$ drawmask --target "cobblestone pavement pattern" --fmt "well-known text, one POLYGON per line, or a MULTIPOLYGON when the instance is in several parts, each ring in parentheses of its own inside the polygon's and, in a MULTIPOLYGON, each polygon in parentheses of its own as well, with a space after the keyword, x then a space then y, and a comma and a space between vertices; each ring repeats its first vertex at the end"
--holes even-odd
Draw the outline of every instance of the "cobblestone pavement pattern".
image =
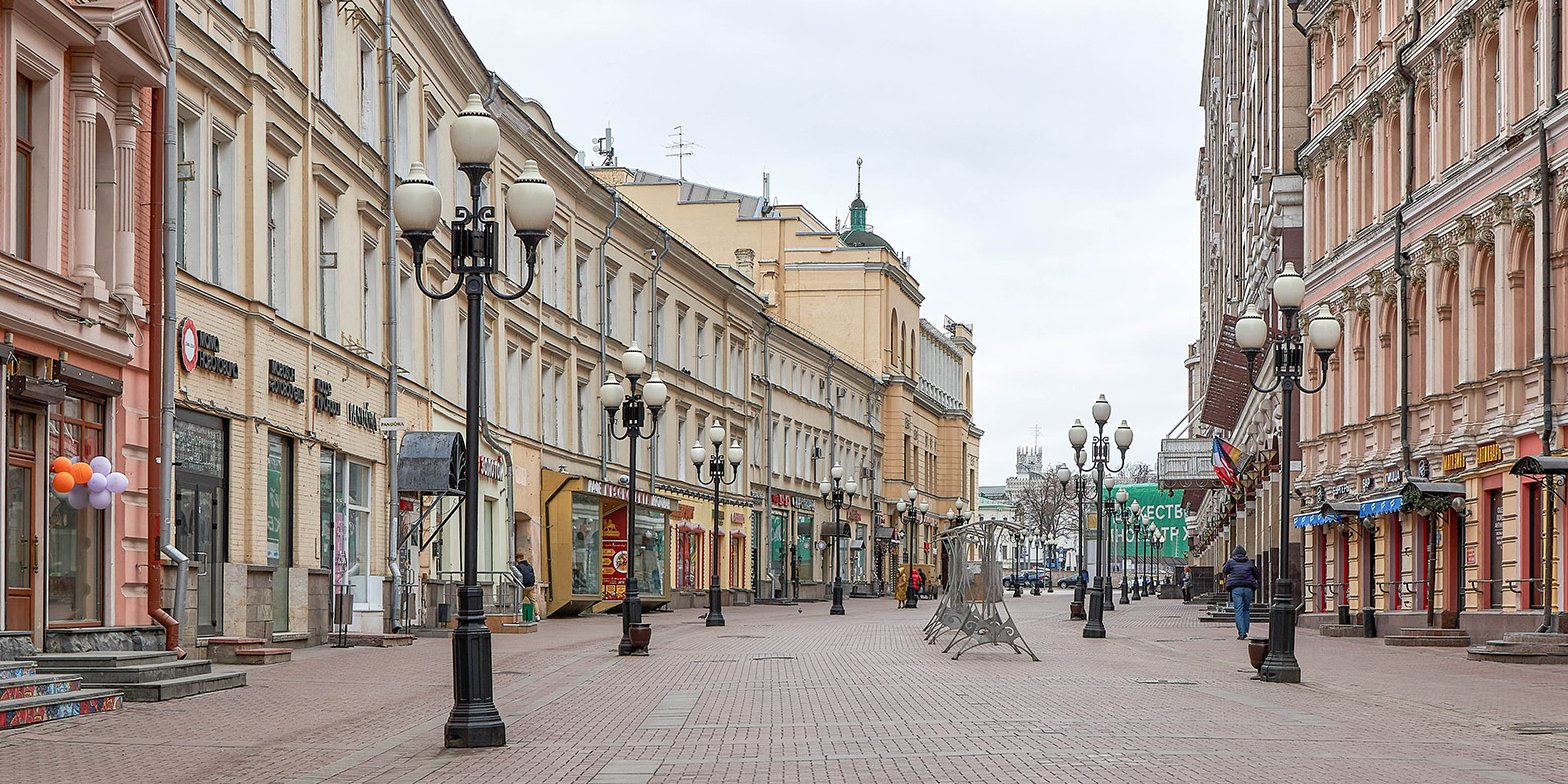
POLYGON ((1041 663, 1000 648, 980 648, 953 662, 918 634, 930 611, 896 610, 891 600, 851 600, 846 617, 829 617, 826 604, 729 608, 727 628, 705 629, 695 611, 654 614, 654 655, 643 658, 614 657, 617 618, 546 621, 540 634, 495 636, 495 693, 511 742, 505 749, 447 751, 440 733, 451 701, 448 641, 424 638, 410 648, 311 649, 286 664, 249 670, 249 687, 161 704, 127 703, 123 711, 0 733, 0 782, 269 782, 577 782, 609 784, 652 782, 922 782, 1424 782, 1568 782, 1568 668, 1467 662, 1461 649, 1388 649, 1381 640, 1327 639, 1305 630, 1297 639, 1307 683, 1279 686, 1250 680, 1245 648, 1229 625, 1197 623, 1198 608, 1155 599, 1120 607, 1107 621, 1109 640, 1085 640, 1066 618, 1067 593, 1008 600, 1041 663))

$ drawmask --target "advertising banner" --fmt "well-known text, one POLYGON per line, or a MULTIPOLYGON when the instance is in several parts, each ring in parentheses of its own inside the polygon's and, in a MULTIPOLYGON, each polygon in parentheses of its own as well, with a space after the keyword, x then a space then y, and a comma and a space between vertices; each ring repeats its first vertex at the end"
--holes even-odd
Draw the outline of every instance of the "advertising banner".
POLYGON ((625 505, 602 517, 601 558, 601 572, 602 598, 608 600, 624 600, 626 593, 626 583, 629 565, 627 510, 625 505))
MULTIPOLYGON (((1183 559, 1187 558, 1187 526, 1186 513, 1182 503, 1183 491, 1177 490, 1169 494, 1154 483, 1144 483, 1118 486, 1127 490, 1130 504, 1135 501, 1140 505, 1140 520, 1154 525, 1164 537, 1163 545, 1157 552, 1164 558, 1183 559)), ((1111 540, 1118 554, 1126 539, 1123 521, 1118 518, 1111 522, 1111 540)), ((1143 548, 1149 546, 1140 540, 1137 546, 1143 548)), ((1111 514, 1109 499, 1107 513, 1111 514)))

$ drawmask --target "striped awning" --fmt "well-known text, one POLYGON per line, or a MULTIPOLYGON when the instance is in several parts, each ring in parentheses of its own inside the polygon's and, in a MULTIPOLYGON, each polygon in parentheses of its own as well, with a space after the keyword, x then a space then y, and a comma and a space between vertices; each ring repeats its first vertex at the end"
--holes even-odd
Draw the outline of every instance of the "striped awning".
POLYGON ((1306 513, 1296 515, 1293 519, 1293 527, 1304 528, 1336 522, 1339 518, 1335 516, 1318 513, 1306 513))
POLYGON ((1361 502, 1358 515, 1363 518, 1367 518, 1400 511, 1403 504, 1402 496, 1397 494, 1377 497, 1361 502))

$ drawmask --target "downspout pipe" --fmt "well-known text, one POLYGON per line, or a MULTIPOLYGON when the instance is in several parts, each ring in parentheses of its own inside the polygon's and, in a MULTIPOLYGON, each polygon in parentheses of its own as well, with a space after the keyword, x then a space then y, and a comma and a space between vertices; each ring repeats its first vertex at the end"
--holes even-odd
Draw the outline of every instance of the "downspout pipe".
MULTIPOLYGON (((653 254, 653 266, 650 276, 649 292, 650 304, 647 311, 650 325, 648 337, 650 345, 649 349, 650 367, 656 370, 658 366, 659 346, 658 338, 659 334, 657 317, 658 283, 664 260, 668 252, 670 235, 666 227, 659 225, 662 240, 660 249, 653 254)), ((660 451, 659 447, 661 431, 656 428, 649 441, 650 451, 647 470, 650 477, 657 476, 660 451)))
MULTIPOLYGON (((606 333, 609 299, 607 271, 607 246, 610 241, 613 229, 620 219, 621 207, 621 198, 617 189, 612 189, 612 216, 604 231, 597 250, 599 259, 598 269, 599 305, 598 321, 599 345, 599 366, 602 374, 607 374, 607 345, 608 337, 606 333)), ((609 428, 604 428, 601 433, 600 442, 600 481, 608 481, 608 473, 609 440, 611 436, 609 428)), ((657 475, 650 471, 650 476, 657 475)))
POLYGON ((1306 84, 1307 106, 1304 112, 1305 136, 1302 142, 1294 151, 1293 161, 1297 175, 1302 173, 1301 160, 1303 151, 1312 140, 1311 103, 1313 92, 1312 39, 1308 28, 1299 21, 1299 8, 1301 0, 1289 0, 1289 7, 1291 14, 1291 23, 1306 40, 1306 84))
MULTIPOLYGON (((1405 59, 1421 38, 1422 19, 1418 2, 1411 5, 1411 32, 1409 38, 1396 49, 1395 67, 1406 85, 1404 123, 1404 194, 1395 212, 1393 267, 1398 279, 1398 296, 1396 310, 1398 321, 1399 357, 1399 436, 1402 473, 1409 480, 1412 461, 1409 435, 1410 421, 1410 359, 1408 306, 1409 294, 1409 267, 1404 248, 1405 214, 1412 202, 1415 185, 1415 96, 1416 84, 1405 59)), ((1426 602, 1428 627, 1435 626, 1435 578, 1438 523, 1427 518, 1427 591, 1426 602)))
MULTIPOLYGON (((388 470, 389 513, 388 570, 392 580, 391 600, 388 609, 388 628, 394 632, 400 631, 399 611, 402 607, 407 578, 401 571, 402 552, 407 545, 400 532, 401 502, 398 475, 399 444, 397 431, 385 433, 388 470)), ((386 251, 385 288, 388 395, 387 410, 390 417, 397 417, 400 392, 399 298, 399 261, 395 230, 392 221, 388 219, 385 231, 384 247, 386 251)), ((397 173, 395 169, 397 136, 392 39, 392 3, 388 0, 382 4, 381 26, 383 65, 385 196, 385 216, 393 216, 397 173)))
MULTIPOLYGON (((771 538, 773 509, 771 480, 774 474, 773 407, 773 383, 771 377, 771 356, 769 338, 776 321, 764 309, 761 315, 765 324, 762 335, 764 399, 765 421, 763 425, 766 443, 764 508, 765 506, 765 523, 769 532, 769 552, 770 562, 773 550, 771 538)), ((790 598, 787 590, 786 569, 781 568, 783 564, 769 564, 773 567, 772 576, 777 583, 774 587, 780 594, 787 604, 790 598)), ((793 552, 790 542, 788 521, 780 533, 782 539, 782 552, 788 554, 793 552)))
POLYGON ((189 558, 175 546, 174 482, 175 355, 178 345, 176 333, 176 249, 178 245, 178 222, 184 217, 171 207, 177 203, 178 162, 177 65, 176 24, 179 0, 165 0, 164 29, 168 61, 162 99, 163 150, 162 189, 162 290, 157 306, 162 321, 161 338, 157 344, 159 376, 160 437, 158 461, 159 551, 177 566, 173 618, 161 608, 162 564, 155 554, 149 554, 149 588, 157 573, 158 593, 149 592, 150 616, 165 628, 166 647, 182 659, 186 653, 179 644, 180 626, 186 616, 189 558))
MULTIPOLYGON (((1549 159, 1546 117, 1559 107, 1560 73, 1562 58, 1561 19, 1561 0, 1553 0, 1551 10, 1551 65, 1547 80, 1549 98, 1547 111, 1541 115, 1538 133, 1542 215, 1538 248, 1538 269, 1543 270, 1542 301, 1542 383, 1543 417, 1542 436, 1543 454, 1552 454, 1555 440, 1554 394, 1553 315, 1552 231, 1554 220, 1552 172, 1549 159)), ((1554 479, 1548 475, 1545 503, 1546 541, 1543 550, 1543 616, 1540 631, 1555 631, 1553 594, 1554 588, 1554 552, 1557 545, 1554 479)))

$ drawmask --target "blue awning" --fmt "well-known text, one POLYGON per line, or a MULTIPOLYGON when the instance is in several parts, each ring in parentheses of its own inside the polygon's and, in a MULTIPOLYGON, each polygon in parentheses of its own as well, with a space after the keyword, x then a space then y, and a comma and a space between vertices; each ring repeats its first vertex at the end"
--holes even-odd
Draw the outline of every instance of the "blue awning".
POLYGON ((1336 516, 1317 513, 1306 513, 1296 515, 1293 519, 1294 527, 1304 528, 1336 522, 1339 518, 1336 516))
POLYGON ((1374 498, 1364 501, 1360 504, 1359 516, 1365 518, 1401 511, 1402 503, 1402 495, 1391 495, 1374 498))

